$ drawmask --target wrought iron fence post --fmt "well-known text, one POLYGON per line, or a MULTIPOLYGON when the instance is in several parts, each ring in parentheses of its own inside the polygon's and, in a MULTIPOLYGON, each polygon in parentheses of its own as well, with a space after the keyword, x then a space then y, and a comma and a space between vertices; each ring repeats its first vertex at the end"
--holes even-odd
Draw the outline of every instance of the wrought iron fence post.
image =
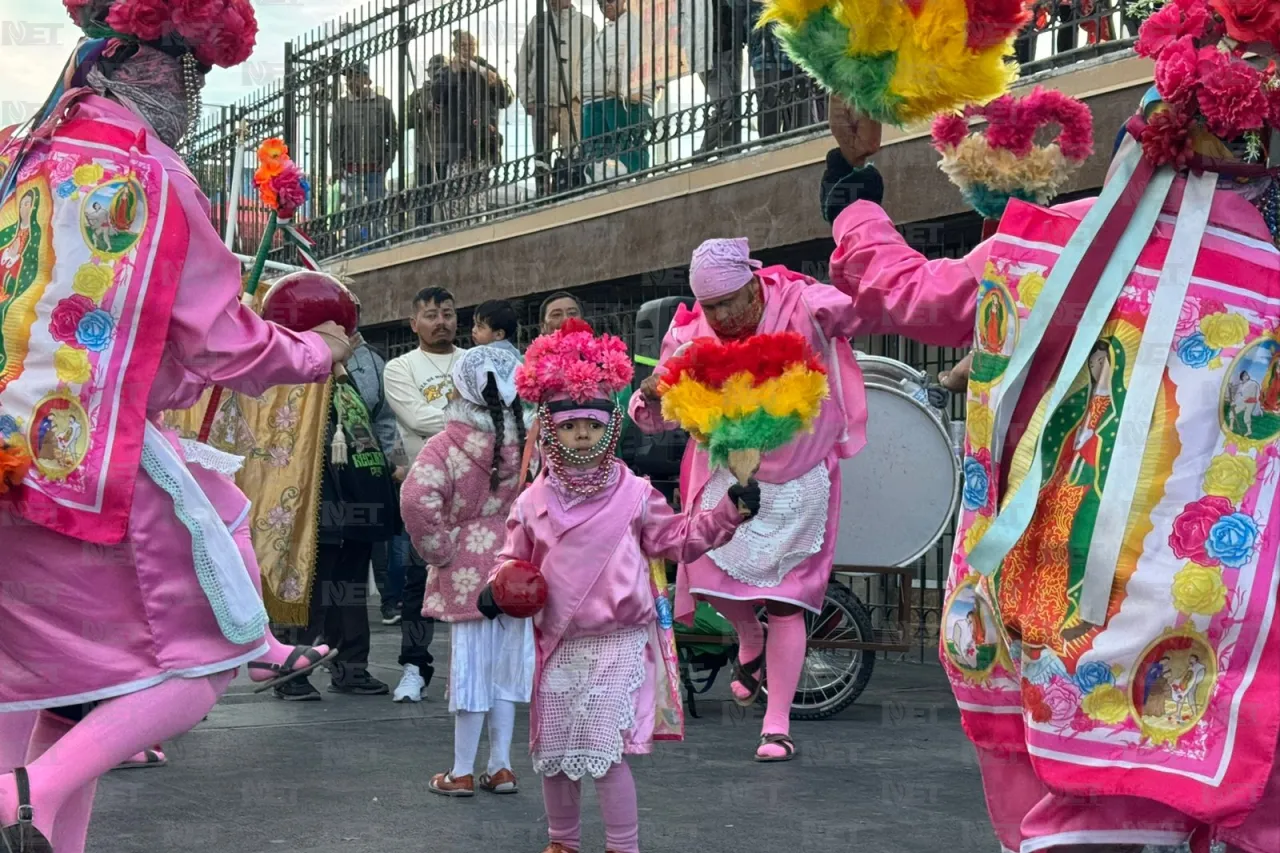
POLYGON ((405 198, 407 198, 408 120, 406 109, 409 99, 406 93, 408 78, 410 30, 407 7, 412 0, 401 0, 397 7, 398 26, 397 31, 398 55, 397 82, 399 102, 397 112, 400 118, 398 125, 398 133, 400 137, 397 177, 397 189, 394 206, 397 210, 396 232, 405 232, 407 225, 405 198))
POLYGON ((283 138, 290 151, 294 151, 296 131, 296 101, 294 91, 294 76, 296 69, 296 63, 293 40, 285 42, 284 55, 283 100, 283 138))
MULTIPOLYGON (((535 67, 535 99, 534 112, 535 164, 543 155, 550 159, 550 129, 548 120, 547 103, 549 92, 549 84, 547 70, 550 57, 548 50, 547 39, 550 17, 553 13, 548 0, 537 0, 539 8, 534 17, 534 26, 536 27, 534 59, 535 67)), ((552 173, 548 162, 548 170, 546 174, 535 179, 536 192, 550 194, 551 188, 548 182, 552 173)), ((558 65, 557 72, 562 75, 564 69, 558 65)), ((567 104, 572 109, 572 100, 567 104)), ((560 145, 565 146, 563 139, 560 145)), ((557 44, 557 58, 559 52, 557 44)))

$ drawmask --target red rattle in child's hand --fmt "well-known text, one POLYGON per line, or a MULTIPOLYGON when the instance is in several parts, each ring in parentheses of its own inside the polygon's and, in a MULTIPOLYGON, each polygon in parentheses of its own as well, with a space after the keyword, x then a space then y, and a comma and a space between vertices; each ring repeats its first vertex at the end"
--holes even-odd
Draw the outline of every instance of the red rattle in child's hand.
POLYGON ((508 560, 500 566, 489 588, 493 603, 503 614, 516 618, 529 618, 540 612, 546 605, 548 597, 548 584, 536 565, 523 560, 508 560))

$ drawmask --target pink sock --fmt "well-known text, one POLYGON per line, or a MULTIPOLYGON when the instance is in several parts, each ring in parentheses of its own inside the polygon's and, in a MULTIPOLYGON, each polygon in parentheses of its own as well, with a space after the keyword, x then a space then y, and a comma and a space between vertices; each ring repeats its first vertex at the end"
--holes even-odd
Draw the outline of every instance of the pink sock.
MULTIPOLYGON (((807 648, 807 633, 804 612, 797 612, 786 616, 770 615, 766 659, 768 675, 768 701, 762 729, 762 734, 789 734, 790 710, 798 686, 807 648)), ((760 748, 759 754, 781 758, 785 753, 781 746, 769 745, 760 748)))
MULTIPOLYGON (((748 602, 726 599, 714 599, 711 603, 733 626, 738 635, 739 651, 738 656, 739 662, 744 664, 756 659, 765 650, 765 638, 763 626, 757 617, 754 605, 748 602)), ((750 693, 735 680, 730 687, 736 696, 741 699, 747 698, 750 693)), ((756 677, 760 677, 763 673, 757 672, 756 677)))
POLYGON ((638 802, 634 780, 628 764, 624 762, 614 765, 604 776, 596 780, 596 790, 606 830, 606 852, 611 853, 639 853, 638 802))
POLYGON ((580 821, 581 787, 579 782, 575 782, 562 774, 552 776, 543 776, 544 806, 548 820, 549 837, 551 842, 560 844, 572 851, 578 851, 580 847, 580 821))
MULTIPOLYGON (((56 822, 53 828, 53 836, 49 839, 58 853, 84 853, 87 837, 87 831, 97 784, 96 779, 83 786, 69 796, 58 813, 56 822)), ((73 722, 50 712, 41 712, 32 736, 24 764, 31 764, 41 757, 50 747, 69 732, 74 726, 73 722)))
MULTIPOLYGON (((248 573, 260 597, 262 596, 262 585, 260 568, 253 547, 250 529, 247 520, 233 531, 233 537, 242 556, 248 573)), ((281 643, 268 628, 263 637, 269 647, 267 653, 256 659, 256 663, 283 665, 297 647, 281 643)), ((251 681, 267 681, 276 676, 271 671, 249 669, 251 681)), ((328 653, 329 647, 324 644, 315 647, 321 656, 328 653)))
POLYGON ((0 714, 0 773, 9 771, 24 764, 31 735, 36 723, 38 712, 12 712, 0 714))
MULTIPOLYGON (((168 740, 191 729, 202 720, 228 686, 234 672, 228 671, 199 679, 172 678, 153 687, 101 703, 27 768, 31 783, 31 797, 36 827, 50 840, 60 812, 78 791, 149 745, 168 740)), ((0 775, 0 822, 8 826, 16 822, 18 801, 15 779, 12 774, 0 775)))

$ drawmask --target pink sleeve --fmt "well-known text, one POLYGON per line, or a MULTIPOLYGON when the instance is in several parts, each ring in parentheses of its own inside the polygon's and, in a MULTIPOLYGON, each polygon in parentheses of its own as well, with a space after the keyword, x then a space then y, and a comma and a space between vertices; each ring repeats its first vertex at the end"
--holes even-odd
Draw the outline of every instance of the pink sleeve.
POLYGON ((434 437, 426 443, 413 464, 401 488, 401 513, 407 531, 420 556, 430 566, 449 566, 456 553, 456 540, 449 535, 451 526, 446 517, 446 508, 452 504, 453 482, 449 476, 440 442, 434 437))
POLYGON ((815 322, 826 338, 850 338, 857 334, 860 320, 854 308, 853 299, 836 287, 815 282, 804 289, 803 298, 815 322))
POLYGON ((713 510, 678 514, 673 511, 662 494, 655 489, 651 489, 644 508, 641 535, 641 549, 649 557, 662 557, 679 562, 690 562, 729 541, 742 521, 739 511, 727 495, 713 510))
POLYGON ((256 397, 275 385, 312 383, 324 380, 331 373, 328 347, 319 335, 308 333, 296 334, 263 319, 239 302, 241 275, 240 261, 226 249, 209 220, 204 199, 188 176, 174 175, 172 185, 189 224, 190 240, 168 332, 167 352, 198 378, 256 397))
POLYGON ((929 345, 962 347, 971 344, 978 288, 990 247, 984 242, 964 258, 929 260, 907 244, 882 208, 869 202, 857 201, 840 214, 832 228, 837 247, 831 258, 830 273, 832 284, 851 297, 858 320, 851 336, 873 334, 900 334, 929 345))
POLYGON ((506 523, 506 537, 502 548, 486 582, 491 582, 499 569, 505 562, 512 560, 531 561, 534 549, 534 543, 524 524, 522 508, 519 499, 512 507, 506 523))

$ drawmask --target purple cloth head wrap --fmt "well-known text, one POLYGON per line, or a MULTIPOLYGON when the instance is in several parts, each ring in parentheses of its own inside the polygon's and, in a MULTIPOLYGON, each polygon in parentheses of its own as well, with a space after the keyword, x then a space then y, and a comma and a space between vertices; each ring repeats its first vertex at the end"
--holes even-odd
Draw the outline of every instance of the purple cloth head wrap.
POLYGON ((749 241, 745 238, 706 240, 693 254, 690 268, 692 292, 699 301, 718 299, 735 292, 748 284, 763 264, 750 258, 749 241))

